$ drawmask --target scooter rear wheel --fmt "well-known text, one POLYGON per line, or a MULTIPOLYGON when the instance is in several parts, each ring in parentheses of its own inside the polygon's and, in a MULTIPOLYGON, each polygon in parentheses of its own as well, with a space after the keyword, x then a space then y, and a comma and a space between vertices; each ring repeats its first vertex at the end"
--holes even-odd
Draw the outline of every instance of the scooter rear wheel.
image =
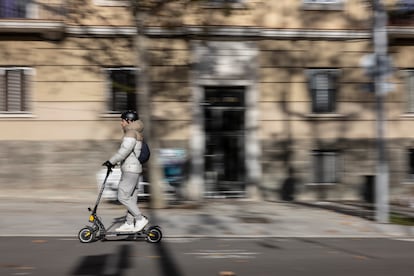
POLYGON ((78 239, 83 243, 89 243, 95 240, 96 236, 96 235, 92 227, 90 227, 86 226, 79 231, 78 235, 78 239))
POLYGON ((148 233, 147 234, 146 241, 152 243, 157 243, 161 241, 162 237, 162 233, 160 229, 156 227, 149 229, 148 233))

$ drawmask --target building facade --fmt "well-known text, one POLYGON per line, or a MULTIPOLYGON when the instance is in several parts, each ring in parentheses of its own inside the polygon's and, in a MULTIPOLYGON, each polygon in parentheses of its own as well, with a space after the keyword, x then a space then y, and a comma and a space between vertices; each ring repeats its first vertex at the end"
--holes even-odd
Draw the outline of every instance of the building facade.
MULTIPOLYGON (((146 7, 144 22, 146 68, 150 99, 151 129, 159 147, 185 149, 187 154, 186 177, 181 186, 189 197, 260 197, 266 200, 317 199, 329 200, 370 199, 377 158, 377 122, 375 97, 371 90, 372 81, 362 66, 373 52, 372 37, 372 8, 369 1, 353 0, 311 1, 305 0, 261 1, 257 0, 201 1, 165 1, 160 5, 146 7)), ((135 87, 143 80, 141 62, 137 57, 136 21, 129 1, 113 0, 63 1, 59 0, 19 1, 0 0, 0 122, 1 168, 0 177, 3 189, 36 188, 95 189, 95 172, 117 147, 120 136, 119 112, 126 109, 138 109, 141 98, 135 87)), ((414 197, 414 135, 411 130, 414 125, 413 41, 414 27, 410 18, 398 21, 401 16, 398 12, 411 10, 399 1, 385 1, 390 17, 388 29, 389 49, 395 71, 390 75, 391 91, 386 97, 386 145, 390 171, 390 189, 393 200, 414 197)))

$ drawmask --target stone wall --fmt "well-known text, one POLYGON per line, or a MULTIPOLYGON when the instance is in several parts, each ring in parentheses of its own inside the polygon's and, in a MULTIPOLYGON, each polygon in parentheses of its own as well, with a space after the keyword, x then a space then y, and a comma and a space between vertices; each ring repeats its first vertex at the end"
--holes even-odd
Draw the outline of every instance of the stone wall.
MULTIPOLYGON (((31 189, 91 189, 96 188, 96 173, 102 168, 101 164, 111 156, 117 149, 120 141, 93 141, 48 141, 38 142, 16 141, 0 141, 0 185, 3 190, 18 189, 24 190, 31 189)), ((325 186, 309 185, 312 181, 310 152, 313 148, 311 142, 304 140, 292 140, 288 147, 286 142, 268 141, 262 141, 263 154, 261 159, 263 174, 259 189, 265 200, 280 200, 282 186, 288 175, 289 167, 293 168, 296 181, 294 199, 311 200, 364 200, 363 194, 368 176, 375 175, 376 163, 376 145, 375 140, 364 140, 342 141, 336 144, 340 154, 339 182, 331 186, 325 186)), ((411 147, 411 141, 405 140, 396 140, 388 143, 388 151, 390 171, 390 200, 406 202, 414 200, 414 181, 408 181, 407 147, 411 147)), ((186 148, 186 141, 170 141, 166 143, 162 143, 161 147, 177 147, 186 148)))
POLYGON ((101 164, 110 157, 118 147, 119 142, 115 141, 57 141, 30 142, 24 141, 0 141, 0 150, 0 179, 2 189, 25 189, 30 188, 36 189, 59 188, 81 188, 90 185, 96 185, 96 173, 101 168, 101 164))
MULTIPOLYGON (((367 200, 366 196, 370 188, 370 177, 375 177, 377 161, 377 151, 375 139, 360 139, 348 140, 344 139, 335 143, 327 143, 330 149, 336 149, 338 153, 338 183, 331 185, 312 185, 312 166, 311 151, 315 149, 315 144, 310 140, 272 141, 263 141, 263 154, 262 158, 263 180, 260 187, 263 197, 270 200, 280 200, 284 182, 289 174, 289 168, 294 169, 295 184, 294 199, 311 200, 367 200)), ((390 200, 395 201, 406 200, 410 198, 414 199, 414 180, 409 180, 408 171, 408 149, 412 142, 407 139, 400 139, 387 141, 387 149, 389 170, 390 200)), ((376 178, 371 178, 374 184, 376 178)))

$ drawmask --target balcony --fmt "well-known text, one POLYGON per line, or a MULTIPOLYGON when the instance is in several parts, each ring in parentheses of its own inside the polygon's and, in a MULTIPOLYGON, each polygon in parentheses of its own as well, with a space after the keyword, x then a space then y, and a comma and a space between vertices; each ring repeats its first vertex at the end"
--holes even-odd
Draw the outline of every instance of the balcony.
POLYGON ((64 21, 66 14, 65 0, 0 0, 0 33, 39 33, 52 38, 62 33, 64 28, 64 21))

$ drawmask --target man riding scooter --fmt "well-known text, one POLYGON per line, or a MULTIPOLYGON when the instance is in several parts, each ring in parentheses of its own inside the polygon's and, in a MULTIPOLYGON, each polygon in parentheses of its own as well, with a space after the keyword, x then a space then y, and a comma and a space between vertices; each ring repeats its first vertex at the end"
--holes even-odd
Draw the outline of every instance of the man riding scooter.
POLYGON ((124 133, 120 147, 116 153, 107 161, 102 164, 110 169, 120 162, 122 173, 118 188, 118 199, 127 209, 127 213, 125 223, 115 230, 117 232, 136 232, 141 230, 148 224, 148 220, 143 216, 137 205, 138 193, 138 185, 141 173, 142 173, 142 165, 138 159, 141 151, 143 138, 142 132, 143 130, 143 124, 136 111, 129 110, 121 114, 121 125, 124 133))

